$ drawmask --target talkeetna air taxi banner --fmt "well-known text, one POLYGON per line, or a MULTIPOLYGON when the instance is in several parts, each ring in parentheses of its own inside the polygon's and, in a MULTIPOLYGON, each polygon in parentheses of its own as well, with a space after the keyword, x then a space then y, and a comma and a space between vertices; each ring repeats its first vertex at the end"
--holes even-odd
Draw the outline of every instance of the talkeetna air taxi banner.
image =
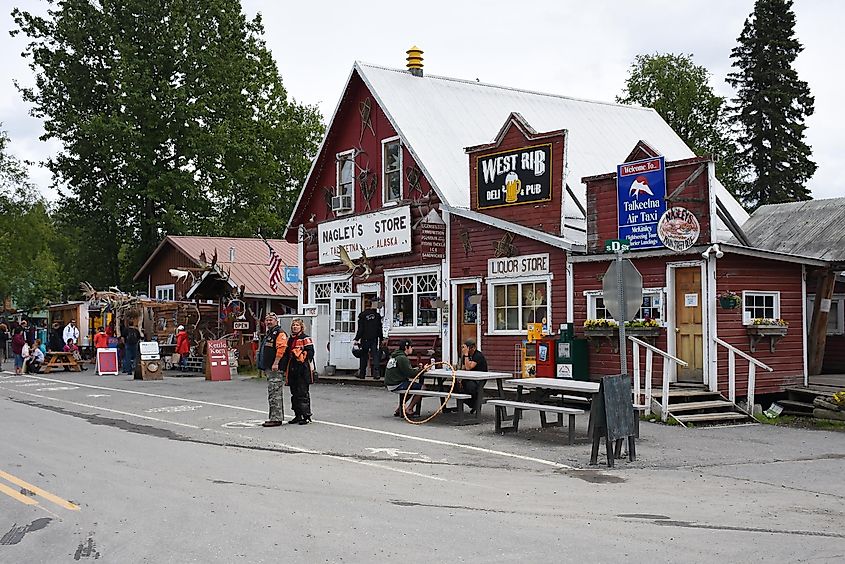
POLYGON ((551 189, 552 167, 551 158, 552 144, 544 144, 480 156, 477 159, 477 208, 481 209, 540 202, 552 200, 551 189))
POLYGON ((618 234, 618 238, 630 241, 631 250, 663 247, 663 243, 659 240, 657 225, 666 210, 666 181, 664 156, 621 164, 617 168, 618 234))

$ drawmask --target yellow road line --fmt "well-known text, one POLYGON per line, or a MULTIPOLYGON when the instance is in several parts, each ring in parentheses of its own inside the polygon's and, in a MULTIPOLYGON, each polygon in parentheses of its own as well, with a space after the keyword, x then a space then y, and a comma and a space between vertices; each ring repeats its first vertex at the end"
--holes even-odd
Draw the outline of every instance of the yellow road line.
POLYGON ((0 469, 0 477, 19 486, 23 487, 51 502, 64 508, 75 511, 79 511, 79 506, 42 489, 28 483, 5 472, 0 469))
POLYGON ((29 505, 38 505, 38 502, 26 496, 3 484, 0 484, 0 492, 4 493, 9 496, 24 504, 29 505))

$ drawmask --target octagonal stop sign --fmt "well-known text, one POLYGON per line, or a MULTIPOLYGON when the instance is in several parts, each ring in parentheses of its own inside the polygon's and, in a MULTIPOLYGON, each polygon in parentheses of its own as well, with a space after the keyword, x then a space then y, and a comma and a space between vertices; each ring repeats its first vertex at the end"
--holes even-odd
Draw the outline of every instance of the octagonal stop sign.
POLYGON ((611 262, 602 281, 604 306, 616 321, 631 321, 641 308, 643 299, 643 283, 642 276, 630 260, 624 260, 611 262), (623 308, 620 302, 620 294, 618 282, 618 274, 621 267, 622 275, 622 284, 624 288, 625 303, 623 308))

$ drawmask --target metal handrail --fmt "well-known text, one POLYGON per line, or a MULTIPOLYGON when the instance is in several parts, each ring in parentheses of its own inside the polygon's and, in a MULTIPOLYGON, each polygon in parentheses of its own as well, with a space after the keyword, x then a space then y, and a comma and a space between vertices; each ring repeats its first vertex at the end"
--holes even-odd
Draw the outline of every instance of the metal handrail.
POLYGON ((753 416, 755 391, 756 383, 756 367, 758 366, 772 373, 772 368, 717 337, 712 338, 715 343, 724 347, 728 350, 728 377, 729 399, 732 403, 736 404, 736 386, 735 382, 736 372, 736 363, 735 356, 738 354, 749 362, 747 400, 748 406, 747 412, 753 416))
POLYGON ((664 357, 663 368, 661 405, 661 419, 665 423, 668 417, 669 385, 669 377, 672 363, 688 367, 688 363, 652 345, 632 336, 627 336, 633 343, 632 354, 633 358, 634 384, 634 392, 637 403, 640 399, 640 370, 639 347, 643 345, 646 349, 645 400, 646 413, 651 413, 652 391, 651 387, 653 356, 655 352, 664 357))

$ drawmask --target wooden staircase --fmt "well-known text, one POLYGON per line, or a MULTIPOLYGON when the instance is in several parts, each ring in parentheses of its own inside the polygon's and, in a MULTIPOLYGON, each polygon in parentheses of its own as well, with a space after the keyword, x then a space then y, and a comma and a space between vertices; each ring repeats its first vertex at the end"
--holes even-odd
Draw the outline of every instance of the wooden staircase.
MULTIPOLYGON (((733 423, 752 423, 756 421, 720 393, 710 391, 703 386, 671 385, 669 391, 669 402, 668 409, 669 417, 685 426, 689 423, 707 425, 733 423)), ((662 390, 653 390, 654 401, 659 404, 662 398, 662 390)))
POLYGON ((812 417, 814 406, 813 402, 816 397, 825 397, 830 399, 834 393, 842 390, 842 386, 838 386, 819 384, 813 384, 809 386, 798 386, 786 388, 788 399, 784 400, 780 400, 776 402, 784 408, 783 414, 808 417, 812 417))

